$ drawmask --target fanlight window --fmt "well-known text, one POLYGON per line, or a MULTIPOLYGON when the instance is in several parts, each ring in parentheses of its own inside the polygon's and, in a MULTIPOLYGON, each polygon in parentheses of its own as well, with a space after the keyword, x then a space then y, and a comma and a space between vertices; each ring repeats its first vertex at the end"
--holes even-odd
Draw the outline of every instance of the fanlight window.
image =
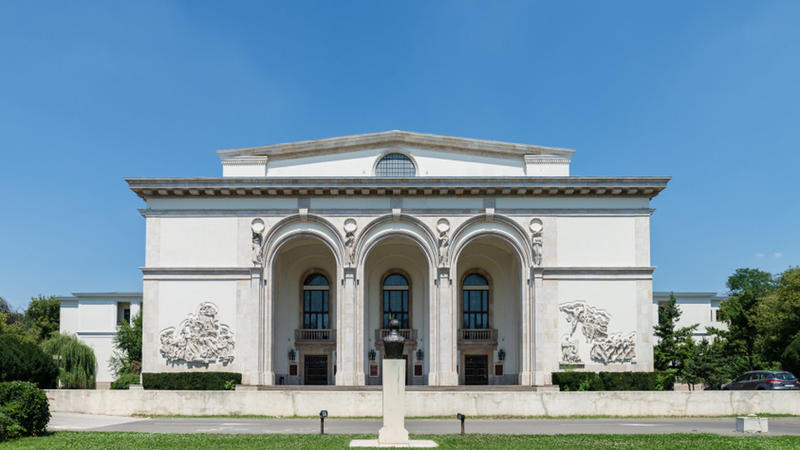
POLYGON ((482 329, 489 328, 488 318, 489 316, 489 285, 487 280, 484 276, 474 273, 467 276, 464 280, 462 288, 463 306, 463 319, 462 328, 469 329, 482 329))
POLYGON ((401 153, 391 153, 386 155, 377 163, 376 170, 376 176, 383 177, 412 177, 416 175, 416 169, 409 157, 401 153))
POLYGON ((383 284, 383 328, 389 328, 389 321, 396 318, 400 323, 400 328, 406 329, 409 328, 409 283, 405 276, 395 273, 386 277, 383 284))
POLYGON ((329 283, 326 277, 320 274, 312 274, 305 279, 303 287, 303 328, 308 329, 325 329, 329 328, 329 283))

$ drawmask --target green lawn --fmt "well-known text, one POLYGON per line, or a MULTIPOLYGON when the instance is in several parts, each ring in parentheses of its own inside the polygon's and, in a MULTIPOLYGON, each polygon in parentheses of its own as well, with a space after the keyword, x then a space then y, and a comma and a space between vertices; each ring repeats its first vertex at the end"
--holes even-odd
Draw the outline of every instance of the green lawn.
MULTIPOLYGON (((346 448, 351 439, 370 439, 376 436, 358 435, 296 435, 168 434, 101 432, 63 432, 51 433, 45 436, 20 439, 0 444, 0 449, 34 448, 95 449, 126 448, 151 449, 161 448, 198 450, 204 448, 226 449, 231 448, 307 448, 311 449, 330 448, 346 448)), ((602 449, 606 448, 706 449, 769 449, 800 448, 800 436, 760 437, 731 437, 706 434, 622 435, 560 435, 556 436, 484 435, 473 434, 462 437, 458 435, 413 436, 414 439, 433 439, 443 448, 470 448, 474 449, 507 448, 562 448, 566 449, 581 448, 602 449)))

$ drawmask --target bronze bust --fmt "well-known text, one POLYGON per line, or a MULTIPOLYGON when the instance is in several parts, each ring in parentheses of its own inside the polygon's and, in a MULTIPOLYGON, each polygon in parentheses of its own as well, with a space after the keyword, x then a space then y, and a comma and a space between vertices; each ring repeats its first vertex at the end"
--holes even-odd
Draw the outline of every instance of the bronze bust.
POLYGON ((384 359, 403 359, 404 337, 398 333, 400 322, 396 319, 392 319, 389 324, 391 330, 389 334, 383 339, 385 351, 384 359))

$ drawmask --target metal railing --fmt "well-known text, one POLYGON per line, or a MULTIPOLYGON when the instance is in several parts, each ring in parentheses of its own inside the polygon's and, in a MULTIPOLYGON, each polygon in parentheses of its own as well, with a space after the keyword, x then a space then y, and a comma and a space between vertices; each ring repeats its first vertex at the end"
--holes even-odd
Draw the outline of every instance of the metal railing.
POLYGON ((336 342, 336 329, 295 329, 295 341, 303 341, 326 342, 336 342))
POLYGON ((464 342, 497 342, 497 329, 459 329, 458 340, 464 342))
MULTIPOLYGON (((404 337, 406 342, 417 342, 417 329, 399 329, 398 332, 402 337, 404 337)), ((391 330, 389 329, 375 329, 375 338, 376 342, 382 342, 384 337, 390 334, 391 330)))

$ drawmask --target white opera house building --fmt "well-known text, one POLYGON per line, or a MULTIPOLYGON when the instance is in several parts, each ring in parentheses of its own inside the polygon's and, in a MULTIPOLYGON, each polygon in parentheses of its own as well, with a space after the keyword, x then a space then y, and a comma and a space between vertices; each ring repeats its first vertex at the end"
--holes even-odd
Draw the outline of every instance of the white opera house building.
POLYGON ((653 367, 653 325, 657 311, 653 301, 650 253, 650 200, 666 187, 668 177, 570 177, 572 150, 398 131, 385 132, 221 151, 222 176, 213 178, 139 178, 127 180, 131 189, 147 203, 141 212, 146 221, 146 257, 143 272, 143 372, 226 371, 242 373, 244 385, 319 384, 351 386, 379 384, 384 335, 390 318, 399 319, 406 342, 407 382, 414 385, 547 385, 558 370, 652 371, 653 367))

